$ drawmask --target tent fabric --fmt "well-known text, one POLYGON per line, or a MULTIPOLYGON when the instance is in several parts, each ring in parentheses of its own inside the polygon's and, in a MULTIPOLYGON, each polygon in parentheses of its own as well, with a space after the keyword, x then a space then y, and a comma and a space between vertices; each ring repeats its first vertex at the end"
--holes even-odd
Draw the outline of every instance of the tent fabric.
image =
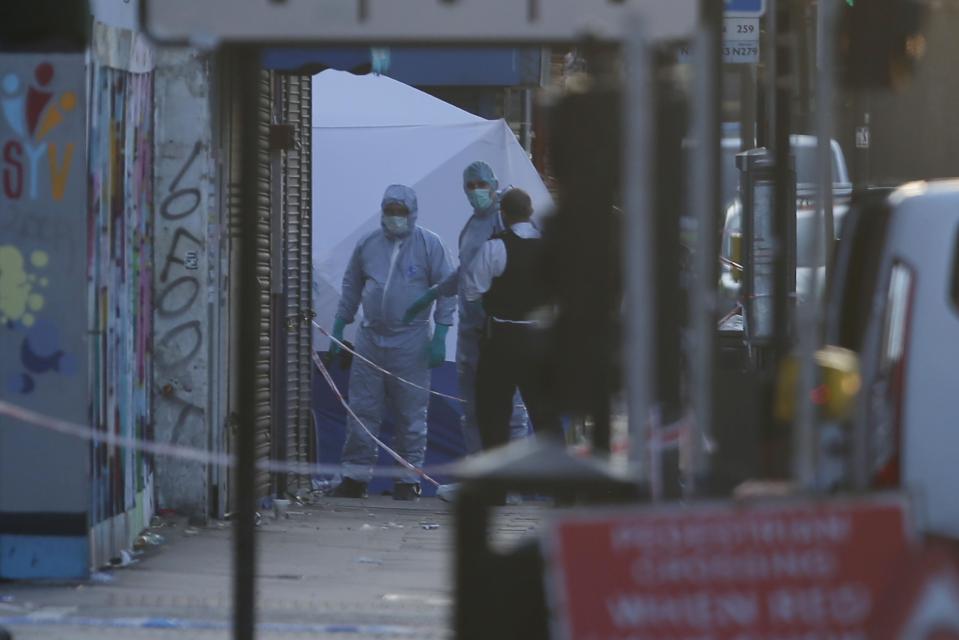
POLYGON ((336 129, 371 128, 406 126, 432 126, 485 122, 489 121, 442 101, 412 87, 382 75, 370 74, 359 76, 341 71, 329 70, 315 76, 313 84, 313 129, 336 129))
MULTIPOLYGON (((419 202, 418 224, 438 234, 456 262, 460 231, 471 213, 462 189, 462 171, 471 161, 484 160, 494 168, 502 187, 517 186, 529 191, 538 215, 549 211, 553 205, 548 190, 507 124, 502 120, 485 120, 385 76, 361 76, 330 70, 314 77, 313 150, 313 223, 314 307, 317 323, 331 327, 344 271, 357 240, 379 226, 380 202, 384 188, 390 184, 407 184, 416 190, 419 202)), ((449 361, 454 358, 456 331, 449 332, 447 350, 449 361)), ((314 333, 314 347, 322 351, 328 343, 318 331, 314 333)), ((352 340, 358 322, 347 329, 346 337, 352 340)))
MULTIPOLYGON (((329 329, 332 325, 344 272, 358 238, 379 227, 381 197, 387 184, 405 184, 416 189, 419 205, 418 224, 440 235, 456 265, 459 233, 471 213, 462 188, 462 171, 471 161, 484 160, 496 171, 501 187, 516 186, 529 191, 538 215, 552 209, 550 194, 505 120, 485 120, 392 79, 378 75, 357 76, 329 69, 313 77, 313 288, 316 322, 329 329)), ((429 408, 427 465, 462 457, 465 450, 460 429, 461 403, 433 396, 429 408)), ((345 431, 345 413, 321 376, 314 379, 314 403, 317 419, 319 460, 338 463, 345 431)), ((449 361, 432 372, 433 389, 458 397, 455 366, 449 361)), ((455 360, 456 328, 448 332, 447 361, 455 360)), ((325 351, 329 342, 319 331, 314 331, 314 350, 325 351)), ((343 392, 348 381, 345 371, 333 371, 336 382, 343 392)), ((352 341, 360 321, 359 315, 344 336, 352 341)), ((371 489, 376 492, 390 483, 379 480, 371 489)), ((393 426, 387 420, 383 433, 388 437, 393 426)), ((394 464, 381 456, 381 464, 394 464)))

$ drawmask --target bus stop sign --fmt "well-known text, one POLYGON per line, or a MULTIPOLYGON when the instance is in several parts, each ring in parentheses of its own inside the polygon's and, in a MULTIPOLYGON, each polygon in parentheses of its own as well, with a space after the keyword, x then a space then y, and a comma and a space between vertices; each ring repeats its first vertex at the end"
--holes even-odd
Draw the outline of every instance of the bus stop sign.
POLYGON ((765 14, 766 8, 766 0, 725 0, 724 5, 724 13, 726 17, 760 17, 765 14))

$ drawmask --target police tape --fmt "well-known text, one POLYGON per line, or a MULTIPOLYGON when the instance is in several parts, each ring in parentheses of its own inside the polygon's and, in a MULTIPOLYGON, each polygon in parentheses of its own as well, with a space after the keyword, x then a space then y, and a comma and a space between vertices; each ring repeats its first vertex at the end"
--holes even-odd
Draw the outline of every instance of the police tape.
MULTIPOLYGON (((50 416, 0 399, 0 416, 6 416, 37 428, 91 442, 95 445, 104 445, 123 448, 164 457, 223 467, 237 467, 237 458, 231 454, 213 453, 203 449, 174 444, 168 444, 102 430, 50 416)), ((305 463, 270 460, 259 460, 253 465, 256 469, 275 474, 287 474, 307 476, 336 475, 344 471, 340 464, 305 463)), ((372 477, 403 478, 408 477, 410 469, 373 467, 372 477)), ((429 467, 429 473, 454 475, 454 464, 429 467)), ((426 474, 427 469, 417 469, 416 473, 434 484, 438 483, 426 474)))
POLYGON ((314 320, 312 323, 321 333, 332 341, 341 348, 385 375, 389 376, 415 388, 426 391, 432 395, 463 403, 467 402, 464 399, 454 396, 435 391, 431 389, 417 384, 391 372, 370 360, 350 347, 341 340, 333 336, 323 327, 314 320))
MULTIPOLYGON (((87 441, 95 445, 104 445, 202 464, 234 468, 238 467, 236 456, 212 452, 198 448, 146 440, 97 429, 44 414, 0 399, 0 414, 38 428, 87 441)), ((419 468, 407 461, 372 434, 350 408, 342 394, 336 387, 325 365, 319 360, 317 366, 341 403, 378 446, 382 448, 401 465, 404 469, 374 467, 370 476, 399 479, 408 477, 411 472, 437 487, 442 486, 428 474, 456 476, 456 463, 419 468)), ((343 468, 338 464, 303 463, 268 460, 257 460, 253 468, 275 474, 290 474, 310 477, 342 474, 343 468)), ((690 424, 686 421, 652 430, 647 435, 647 454, 655 458, 663 451, 682 447, 690 435, 690 424)), ((630 450, 629 438, 614 446, 614 453, 624 453, 630 450)), ((590 455, 591 451, 583 447, 572 447, 570 452, 580 455, 590 455)))
POLYGON ((397 462, 409 471, 414 473, 435 486, 440 487, 439 483, 428 475, 421 469, 409 462, 372 433, 351 408, 343 395, 337 387, 326 367, 314 351, 312 357, 315 364, 328 384, 343 406, 352 418, 373 441, 374 443, 385 451, 397 462))
POLYGON ((744 267, 740 264, 734 261, 723 256, 719 256, 720 263, 733 269, 737 270, 741 272, 744 271, 744 267))
POLYGON ((735 307, 730 311, 722 318, 718 321, 717 327, 721 329, 725 323, 732 319, 735 315, 743 313, 743 306, 738 302, 735 307))
MULTIPOLYGON (((151 454, 217 466, 235 467, 238 463, 233 455, 212 453, 202 449, 139 439, 66 421, 0 400, 0 415, 6 415, 32 425, 95 443, 127 448, 151 454)), ((331 389, 348 413, 377 446, 383 450, 406 470, 374 468, 373 476, 403 478, 412 473, 439 488, 440 484, 423 469, 412 464, 374 435, 353 411, 320 358, 313 352, 313 361, 331 389)), ((256 462, 256 468, 277 474, 312 475, 333 475, 341 473, 343 469, 340 465, 301 463, 268 460, 256 462)), ((314 321, 314 325, 324 334, 343 348, 379 371, 412 386, 444 398, 464 402, 461 398, 430 390, 392 373, 369 360, 329 334, 326 330, 314 321)), ((435 473, 450 473, 449 465, 436 467, 435 473)))

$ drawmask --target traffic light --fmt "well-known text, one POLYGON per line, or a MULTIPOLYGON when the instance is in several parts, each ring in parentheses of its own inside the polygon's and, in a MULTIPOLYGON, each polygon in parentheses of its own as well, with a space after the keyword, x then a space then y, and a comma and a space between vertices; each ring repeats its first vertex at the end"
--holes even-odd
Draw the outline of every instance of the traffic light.
POLYGON ((839 51, 844 84, 853 87, 887 87, 896 88, 902 86, 912 74, 914 65, 925 53, 925 39, 922 32, 922 8, 918 0, 846 0, 841 7, 839 35, 839 51))

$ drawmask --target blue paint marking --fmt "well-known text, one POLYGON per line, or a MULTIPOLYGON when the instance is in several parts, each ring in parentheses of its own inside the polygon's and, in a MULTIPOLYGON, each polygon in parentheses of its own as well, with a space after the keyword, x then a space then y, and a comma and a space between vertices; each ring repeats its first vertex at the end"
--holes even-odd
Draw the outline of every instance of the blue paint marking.
POLYGON ((50 536, 0 534, 0 578, 21 580, 26 579, 85 579, 89 576, 88 565, 89 544, 86 537, 50 536))
MULTIPOLYGON (((178 618, 99 618, 79 616, 67 616, 59 618, 32 618, 25 616, 0 617, 0 626, 15 627, 36 627, 40 626, 109 628, 116 629, 155 629, 185 631, 220 631, 232 629, 228 621, 182 619, 178 618)), ((300 634, 345 634, 374 635, 400 637, 414 637, 419 635, 419 630, 407 627, 383 625, 317 624, 295 623, 259 623, 256 628, 262 632, 300 634)))
POLYGON ((724 11, 727 16, 746 17, 758 17, 764 15, 766 10, 766 0, 724 0, 724 11))

